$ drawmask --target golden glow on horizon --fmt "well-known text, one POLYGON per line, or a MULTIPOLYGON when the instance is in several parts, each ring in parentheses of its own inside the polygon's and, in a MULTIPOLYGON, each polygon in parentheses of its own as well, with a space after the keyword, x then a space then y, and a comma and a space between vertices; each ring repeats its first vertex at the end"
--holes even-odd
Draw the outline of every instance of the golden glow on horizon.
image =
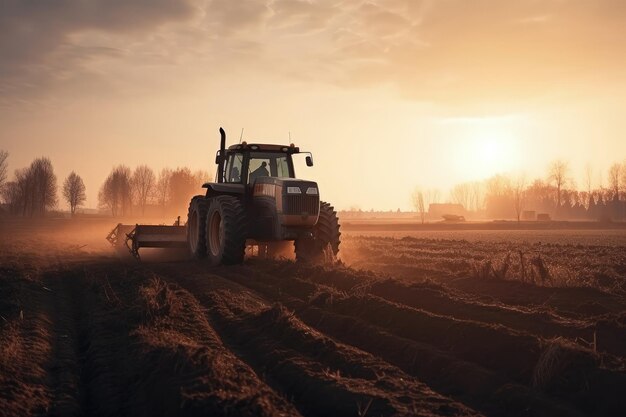
POLYGON ((533 161, 528 160, 527 150, 523 149, 521 143, 532 142, 530 138, 531 132, 527 127, 535 122, 532 116, 525 116, 491 117, 444 119, 439 123, 439 135, 443 138, 437 148, 446 150, 441 163, 453 167, 449 171, 449 177, 459 178, 458 182, 482 180, 499 173, 510 173, 521 170, 524 163, 526 167, 536 171, 533 161))

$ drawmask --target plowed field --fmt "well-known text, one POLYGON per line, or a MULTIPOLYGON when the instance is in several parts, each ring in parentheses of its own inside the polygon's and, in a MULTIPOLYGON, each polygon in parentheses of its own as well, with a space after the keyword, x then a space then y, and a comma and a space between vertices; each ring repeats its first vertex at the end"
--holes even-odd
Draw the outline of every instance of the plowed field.
MULTIPOLYGON (((22 224, 18 227, 4 224, 0 240, 0 416, 70 415, 351 416, 619 416, 626 410, 626 299, 622 293, 586 285, 577 287, 525 282, 509 277, 472 276, 472 263, 453 269, 440 267, 435 249, 424 256, 428 241, 346 237, 344 266, 307 266, 288 261, 249 259, 243 266, 211 268, 200 262, 166 258, 156 251, 140 263, 120 257, 100 244, 83 228, 62 231, 22 224), (381 244, 388 245, 377 252, 367 252, 381 244)), ((487 251, 488 243, 440 241, 476 261, 487 251)), ((606 268, 620 272, 619 247, 607 247, 606 268)), ((570 250, 584 252, 600 249, 583 245, 570 250)))

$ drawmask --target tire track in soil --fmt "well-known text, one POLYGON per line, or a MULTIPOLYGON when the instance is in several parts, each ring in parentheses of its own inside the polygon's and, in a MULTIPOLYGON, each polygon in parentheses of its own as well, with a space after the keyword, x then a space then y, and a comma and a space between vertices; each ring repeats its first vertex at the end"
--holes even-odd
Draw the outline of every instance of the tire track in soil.
POLYGON ((245 288, 221 277, 210 275, 205 272, 200 276, 184 277, 171 271, 168 267, 155 268, 160 276, 165 276, 192 292, 207 308, 207 315, 212 325, 220 334, 229 347, 261 374, 265 376, 266 381, 289 397, 303 414, 310 416, 339 415, 356 415, 366 409, 370 415, 477 415, 473 411, 434 392, 426 385, 376 357, 347 345, 339 344, 303 323, 279 305, 270 306, 245 288))
POLYGON ((542 308, 549 307, 562 316, 577 319, 587 319, 592 316, 607 315, 623 312, 626 307, 626 299, 617 295, 604 292, 594 288, 566 287, 543 287, 512 280, 489 280, 470 278, 463 278, 448 282, 449 286, 457 290, 488 302, 496 301, 515 307, 527 307, 542 308))
POLYGON ((38 268, 26 263, 14 272, 20 281, 17 290, 11 296, 21 300, 24 318, 20 320, 26 333, 8 335, 21 351, 21 357, 14 357, 16 371, 6 375, 7 379, 12 378, 12 384, 19 386, 20 394, 3 391, 9 406, 1 407, 10 415, 48 415, 55 416, 86 415, 86 396, 87 392, 83 377, 84 357, 82 350, 82 340, 81 323, 86 314, 83 304, 82 276, 74 271, 69 271, 56 261, 46 262, 46 268, 38 268), (22 411, 10 406, 11 401, 19 402, 22 411), (37 377, 30 372, 35 369, 39 369, 37 377))
MULTIPOLYGON (((407 283, 393 279, 367 275, 366 281, 354 270, 341 268, 331 270, 321 267, 274 263, 274 267, 279 274, 299 277, 320 284, 330 286, 349 293, 366 293, 378 296, 387 300, 437 314, 489 323, 498 323, 515 330, 525 331, 546 339, 559 337, 568 339, 583 346, 588 347, 596 340, 595 350, 626 358, 626 338, 617 336, 624 333, 626 326, 626 320, 623 313, 609 313, 599 318, 579 317, 575 318, 547 305, 543 305, 532 307, 506 304, 495 300, 481 300, 480 297, 434 283, 407 283)), ((540 288, 541 291, 557 294, 559 290, 570 294, 581 295, 581 289, 573 288, 540 288)), ((493 285, 510 285, 509 291, 515 293, 520 285, 526 287, 530 285, 511 281, 493 282, 493 285)), ((601 293, 594 289, 588 289, 592 294, 591 299, 601 294, 613 304, 615 297, 601 293)), ((482 280, 481 285, 486 281, 482 280)))
POLYGON ((47 383, 46 361, 53 349, 50 343, 52 323, 49 316, 45 310, 46 296, 41 288, 41 278, 36 271, 18 267, 8 262, 0 267, 0 321, 0 411, 10 416, 37 415, 45 415, 49 411, 52 396, 47 383))
POLYGON ((128 317, 117 300, 110 299, 106 289, 107 278, 98 280, 91 271, 92 264, 65 265, 59 263, 44 274, 44 281, 49 289, 50 314, 53 320, 53 350, 49 365, 50 384, 54 394, 50 415, 68 416, 73 415, 93 415, 112 416, 122 414, 127 406, 128 398, 133 395, 130 385, 127 371, 131 352, 127 322, 128 317))
POLYGON ((206 320, 202 309, 193 296, 180 289, 157 285, 159 281, 141 269, 129 270, 126 266, 108 263, 92 263, 72 266, 57 264, 42 269, 47 272, 32 278, 17 277, 10 283, 0 269, 0 288, 18 299, 16 306, 1 304, 4 319, 0 328, 0 351, 4 354, 0 361, 0 415, 14 416, 33 415, 61 416, 84 415, 112 416, 125 415, 167 416, 190 415, 234 416, 300 416, 291 404, 273 391, 256 376, 253 371, 225 348, 206 320), (25 318, 20 320, 20 308, 25 318))
MULTIPOLYGON (((625 406, 624 401, 618 393, 621 387, 626 386, 624 374, 599 368, 599 359, 591 353, 559 344, 549 343, 528 335, 512 333, 506 329, 502 335, 502 327, 490 328, 478 325, 479 330, 489 332, 479 336, 476 341, 466 340, 473 333, 457 326, 457 330, 461 330, 461 336, 451 344, 449 340, 438 347, 447 351, 451 348, 461 348, 454 355, 461 353, 461 359, 482 363, 499 375, 501 367, 510 368, 515 372, 526 371, 526 377, 518 382, 531 387, 539 363, 545 358, 546 352, 558 351, 561 356, 559 372, 563 374, 564 380, 550 381, 549 392, 564 401, 582 409, 603 415, 613 415, 625 406), (506 340, 511 340, 510 347, 514 347, 521 340, 526 340, 529 345, 519 351, 527 356, 527 360, 519 364, 521 357, 502 347, 502 343, 507 344, 506 340), (485 346, 495 347, 493 354, 481 353, 485 346), (476 354, 467 355, 472 349, 476 350, 476 354), (594 386, 588 386, 590 380, 594 381, 594 386), (495 364, 491 362, 496 354, 495 364)), ((311 283, 292 278, 287 279, 266 274, 244 267, 237 274, 234 268, 219 271, 234 280, 272 297, 285 300, 282 291, 300 298, 307 294, 310 298, 311 283), (263 278, 270 283, 265 285, 259 283, 263 278)), ((371 304, 362 301, 360 307, 352 302, 355 297, 347 297, 348 303, 339 314, 366 318, 372 324, 387 331, 394 329, 392 323, 402 323, 407 319, 406 310, 412 310, 404 306, 395 306, 391 303, 381 303, 400 309, 391 321, 388 312, 370 312, 371 304)), ((428 343, 456 336, 454 319, 449 324, 438 326, 440 330, 439 337, 430 333, 417 341, 428 343)), ((523 388, 517 392, 509 391, 504 397, 505 402, 510 402, 512 397, 529 396, 536 403, 538 394, 523 388)), ((415 328, 432 327, 432 323, 420 319, 419 322, 403 326, 406 333, 400 336, 420 334, 415 332, 415 328)), ((300 310, 296 310, 301 317, 303 308, 311 313, 305 296, 289 307, 297 308, 300 302, 300 310)), ((566 409, 570 407, 557 404, 543 404, 539 406, 550 409, 566 409)), ((334 315, 338 303, 334 302, 330 310, 334 315)), ((472 326, 476 329, 476 323, 468 322, 472 326)), ((434 317, 435 321, 442 318, 434 317)))
POLYGON ((48 366, 52 392, 51 407, 48 411, 50 415, 66 416, 75 415, 85 415, 88 402, 88 390, 84 377, 85 357, 82 327, 87 312, 83 305, 84 298, 83 277, 72 271, 64 271, 58 265, 55 270, 44 273, 43 282, 49 290, 48 299, 52 320, 52 355, 48 366))
POLYGON ((332 299, 332 294, 314 293, 320 289, 309 282, 291 279, 278 278, 269 286, 261 280, 257 281, 258 273, 254 272, 253 277, 239 274, 231 269, 219 271, 230 279, 253 288, 271 298, 280 300, 291 308, 295 309, 297 315, 308 324, 340 340, 369 352, 399 367, 408 373, 415 376, 440 392, 453 397, 488 415, 515 416, 519 415, 570 416, 581 415, 569 406, 552 401, 522 385, 512 383, 501 375, 437 349, 432 346, 389 333, 388 329, 372 325, 352 315, 341 314, 328 309, 327 302, 332 299), (318 296, 312 302, 303 301, 313 294, 318 296))
POLYGON ((191 294, 177 287, 168 286, 161 280, 141 267, 112 269, 107 265, 95 274, 101 279, 115 271, 117 276, 106 278, 109 297, 116 300, 112 309, 118 317, 108 317, 102 324, 111 326, 122 320, 126 324, 125 335, 127 346, 123 354, 125 361, 116 355, 122 368, 117 373, 118 379, 111 382, 120 390, 117 406, 109 410, 108 415, 118 414, 160 416, 204 415, 221 416, 298 416, 297 411, 259 379, 247 365, 228 352, 215 332, 208 324, 201 307, 191 294))
MULTIPOLYGON (((363 276, 351 269, 340 268, 329 270, 323 267, 282 264, 274 264, 272 269, 277 269, 276 273, 298 277, 316 283, 333 287, 349 293, 361 292, 377 296, 396 303, 442 315, 489 323, 499 323, 512 329, 524 331, 547 338, 556 337, 566 337, 573 340, 579 338, 592 339, 594 330, 588 321, 562 317, 553 311, 545 309, 538 311, 519 306, 512 306, 495 302, 487 303, 474 297, 434 283, 406 283, 395 279, 370 276, 364 281, 363 276)), ((268 270, 261 266, 260 270, 268 270)))

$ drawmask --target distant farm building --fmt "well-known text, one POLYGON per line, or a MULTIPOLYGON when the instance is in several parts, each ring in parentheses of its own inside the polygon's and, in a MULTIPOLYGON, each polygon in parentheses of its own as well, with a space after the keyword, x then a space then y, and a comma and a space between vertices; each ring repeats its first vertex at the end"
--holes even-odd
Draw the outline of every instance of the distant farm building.
POLYGON ((550 221, 551 219, 550 215, 547 213, 541 213, 537 214, 537 220, 540 221, 550 221))
POLYGON ((460 204, 434 203, 429 205, 428 214, 430 218, 440 218, 446 215, 460 216, 464 216, 467 214, 465 208, 460 204))
POLYGON ((536 211, 530 210, 526 210, 521 212, 521 220, 526 221, 532 221, 536 220, 536 211))

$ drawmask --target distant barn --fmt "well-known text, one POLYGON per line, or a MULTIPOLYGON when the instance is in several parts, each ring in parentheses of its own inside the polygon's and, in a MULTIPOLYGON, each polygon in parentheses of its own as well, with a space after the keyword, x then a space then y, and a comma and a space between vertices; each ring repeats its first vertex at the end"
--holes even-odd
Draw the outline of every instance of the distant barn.
POLYGON ((537 216, 537 221, 551 221, 551 216, 547 213, 538 213, 537 216))
POLYGON ((429 218, 440 218, 446 215, 462 216, 466 216, 467 213, 463 205, 459 204, 437 203, 429 204, 429 208, 428 212, 429 218))

